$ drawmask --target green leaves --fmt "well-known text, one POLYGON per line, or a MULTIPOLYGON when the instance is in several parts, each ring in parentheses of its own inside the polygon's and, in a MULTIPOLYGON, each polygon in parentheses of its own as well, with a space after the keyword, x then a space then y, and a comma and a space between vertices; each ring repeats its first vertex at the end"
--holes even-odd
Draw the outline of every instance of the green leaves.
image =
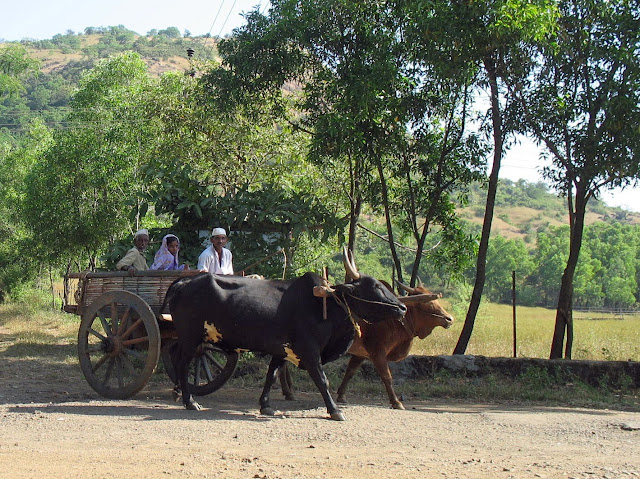
POLYGON ((23 46, 16 44, 9 44, 0 46, 0 98, 12 95, 23 90, 22 80, 26 75, 33 74, 37 74, 40 64, 38 60, 31 58, 23 46))

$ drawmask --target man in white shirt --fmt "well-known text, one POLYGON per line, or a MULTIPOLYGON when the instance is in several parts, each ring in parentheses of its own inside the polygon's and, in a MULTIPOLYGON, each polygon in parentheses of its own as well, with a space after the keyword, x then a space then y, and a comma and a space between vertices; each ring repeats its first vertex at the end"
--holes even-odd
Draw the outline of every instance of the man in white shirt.
POLYGON ((226 232, 223 228, 214 228, 210 236, 211 246, 207 247, 200 255, 198 260, 197 269, 211 273, 225 275, 230 275, 234 274, 232 262, 232 254, 225 246, 228 240, 226 232))

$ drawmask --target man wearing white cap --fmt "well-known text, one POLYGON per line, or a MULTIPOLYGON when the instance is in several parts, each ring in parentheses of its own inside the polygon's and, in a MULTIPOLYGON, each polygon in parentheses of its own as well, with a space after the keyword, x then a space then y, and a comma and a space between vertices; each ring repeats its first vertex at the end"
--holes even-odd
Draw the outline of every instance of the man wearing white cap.
POLYGON ((227 243, 228 238, 224 229, 219 227, 213 229, 210 236, 211 246, 207 247, 200 255, 198 260, 197 269, 211 273, 225 275, 230 275, 234 274, 232 262, 232 254, 228 249, 224 247, 227 243))
POLYGON ((147 229, 141 229, 136 232, 134 236, 134 247, 130 249, 122 259, 117 263, 116 268, 119 270, 128 271, 131 276, 135 275, 136 271, 149 270, 144 253, 149 244, 149 235, 147 229))

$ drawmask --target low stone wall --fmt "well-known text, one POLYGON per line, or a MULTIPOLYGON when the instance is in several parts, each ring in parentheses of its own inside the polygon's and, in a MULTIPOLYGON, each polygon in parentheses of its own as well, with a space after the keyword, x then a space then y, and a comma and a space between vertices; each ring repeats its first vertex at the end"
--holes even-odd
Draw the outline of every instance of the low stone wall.
MULTIPOLYGON (((497 373, 512 377, 517 377, 525 373, 529 368, 534 367, 545 371, 552 377, 570 380, 574 376, 593 386, 627 384, 630 378, 634 387, 640 387, 640 362, 632 361, 596 361, 574 360, 551 360, 536 358, 518 358, 490 357, 467 355, 456 355, 448 356, 408 356, 404 361, 389 364, 395 381, 406 379, 423 379, 434 377, 435 373, 443 369, 471 377, 480 377, 484 375, 497 373)), ((376 374, 371 364, 367 362, 365 373, 376 374)))

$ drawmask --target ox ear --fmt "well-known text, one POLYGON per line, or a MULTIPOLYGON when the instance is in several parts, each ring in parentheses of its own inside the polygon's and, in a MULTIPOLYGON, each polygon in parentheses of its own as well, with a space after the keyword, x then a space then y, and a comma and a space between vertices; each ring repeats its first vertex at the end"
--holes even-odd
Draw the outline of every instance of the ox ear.
POLYGON ((345 283, 343 284, 335 285, 335 290, 341 293, 353 293, 357 286, 351 283, 345 283))
POLYGON ((416 295, 403 296, 399 297, 398 296, 398 300, 405 305, 410 304, 424 303, 428 302, 433 301, 442 297, 442 294, 420 294, 416 295))

